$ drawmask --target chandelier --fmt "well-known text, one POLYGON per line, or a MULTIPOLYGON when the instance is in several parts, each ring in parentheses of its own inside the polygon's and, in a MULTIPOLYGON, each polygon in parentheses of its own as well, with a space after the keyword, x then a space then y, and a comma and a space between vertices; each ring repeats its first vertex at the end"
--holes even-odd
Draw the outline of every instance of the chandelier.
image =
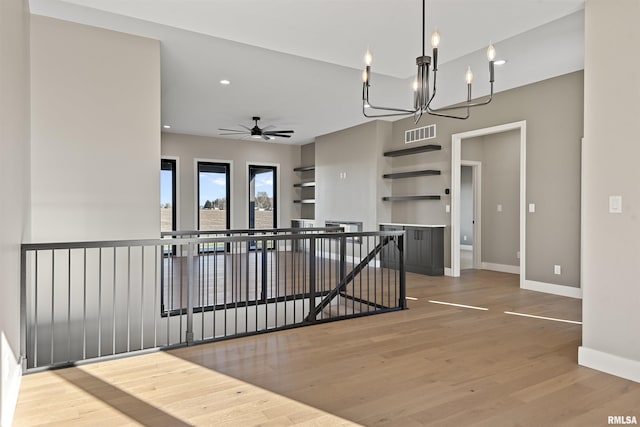
POLYGON ((438 66, 438 47, 440 43, 440 35, 437 30, 432 34, 431 41, 433 50, 432 57, 425 55, 425 0, 422 0, 422 55, 416 58, 417 70, 417 76, 413 84, 414 96, 414 104, 412 109, 408 109, 376 106, 369 101, 369 96, 371 73, 371 65, 373 61, 373 55, 368 49, 365 56, 366 67, 363 73, 363 91, 362 95, 364 116, 369 118, 413 115, 416 124, 424 113, 436 116, 458 119, 467 119, 470 114, 470 108, 489 104, 492 100, 494 87, 494 61, 496 54, 494 46, 490 43, 486 53, 489 64, 490 95, 482 100, 472 102, 472 88, 473 74, 469 66, 464 76, 467 84, 467 100, 454 106, 441 108, 431 108, 431 104, 435 98, 437 89, 436 84, 438 66), (433 82, 431 94, 429 80, 430 74, 429 69, 432 64, 433 82), (453 114, 460 110, 467 110, 457 114, 453 114))

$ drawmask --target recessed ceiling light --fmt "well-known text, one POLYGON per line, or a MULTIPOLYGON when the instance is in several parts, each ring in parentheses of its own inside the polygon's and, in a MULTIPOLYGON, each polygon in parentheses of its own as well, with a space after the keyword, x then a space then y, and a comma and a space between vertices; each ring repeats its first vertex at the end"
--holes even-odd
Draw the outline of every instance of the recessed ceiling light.
POLYGON ((496 65, 502 65, 506 64, 507 61, 503 59, 499 59, 501 60, 497 60, 493 63, 496 65))
POLYGON ((220 84, 225 85, 229 85, 231 82, 229 80, 223 79, 224 80, 220 80, 220 84))
POLYGON ((169 125, 163 125, 163 128, 165 129, 169 129, 172 127, 169 125))

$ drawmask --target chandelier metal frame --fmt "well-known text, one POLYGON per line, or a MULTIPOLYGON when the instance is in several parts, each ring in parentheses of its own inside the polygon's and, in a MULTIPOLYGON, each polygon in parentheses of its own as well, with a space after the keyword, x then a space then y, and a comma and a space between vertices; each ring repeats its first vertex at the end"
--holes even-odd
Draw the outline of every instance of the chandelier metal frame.
POLYGON ((494 93, 494 63, 496 52, 491 43, 487 50, 487 57, 489 61, 489 72, 490 94, 482 100, 472 101, 472 86, 473 74, 469 66, 465 76, 467 84, 467 101, 452 106, 440 108, 432 108, 431 105, 436 95, 437 90, 438 54, 438 46, 441 38, 437 31, 432 34, 432 57, 425 54, 425 45, 426 41, 425 22, 426 13, 425 0, 422 0, 422 55, 416 58, 417 74, 414 84, 414 105, 412 109, 378 106, 370 102, 369 95, 371 75, 372 54, 368 50, 365 56, 366 67, 363 73, 363 87, 362 91, 363 111, 364 116, 370 118, 413 115, 416 124, 425 113, 430 115, 463 120, 469 118, 471 108, 486 105, 492 101, 494 93), (432 64, 433 75, 433 88, 430 95, 429 70, 432 64), (467 110, 464 114, 452 114, 459 110, 467 110), (381 113, 371 113, 371 111, 381 111, 381 113))

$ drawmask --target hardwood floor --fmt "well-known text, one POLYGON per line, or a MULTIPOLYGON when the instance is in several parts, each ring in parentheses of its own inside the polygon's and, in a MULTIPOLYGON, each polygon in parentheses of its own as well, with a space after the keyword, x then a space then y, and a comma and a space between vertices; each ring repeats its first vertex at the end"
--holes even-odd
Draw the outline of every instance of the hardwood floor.
POLYGON ((581 301, 518 289, 518 277, 509 274, 469 270, 458 279, 407 274, 408 286, 409 310, 296 329, 24 376, 14 425, 168 425, 370 425, 417 426, 421 425, 482 426, 607 426, 607 416, 624 415, 640 417, 640 384, 577 366, 577 349, 581 342, 581 325, 508 315, 508 311, 576 321, 581 320, 581 301), (489 309, 479 310, 432 303, 428 300, 476 306, 489 309))

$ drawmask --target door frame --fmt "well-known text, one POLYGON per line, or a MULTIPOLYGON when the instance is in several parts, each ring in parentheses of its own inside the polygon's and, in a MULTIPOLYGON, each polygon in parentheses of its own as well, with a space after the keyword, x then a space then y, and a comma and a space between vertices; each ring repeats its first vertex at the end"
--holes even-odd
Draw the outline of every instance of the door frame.
POLYGON ((478 269, 482 268, 481 244, 482 238, 481 231, 482 193, 481 189, 482 173, 482 162, 469 160, 461 160, 461 166, 468 166, 472 168, 472 186, 473 208, 473 253, 473 268, 478 269))
POLYGON ((452 135, 452 176, 451 199, 451 276, 460 277, 460 186, 461 144, 463 139, 489 135, 514 130, 520 130, 520 266, 519 270, 520 278, 520 287, 524 289, 526 267, 526 154, 526 120, 458 133, 452 135))

